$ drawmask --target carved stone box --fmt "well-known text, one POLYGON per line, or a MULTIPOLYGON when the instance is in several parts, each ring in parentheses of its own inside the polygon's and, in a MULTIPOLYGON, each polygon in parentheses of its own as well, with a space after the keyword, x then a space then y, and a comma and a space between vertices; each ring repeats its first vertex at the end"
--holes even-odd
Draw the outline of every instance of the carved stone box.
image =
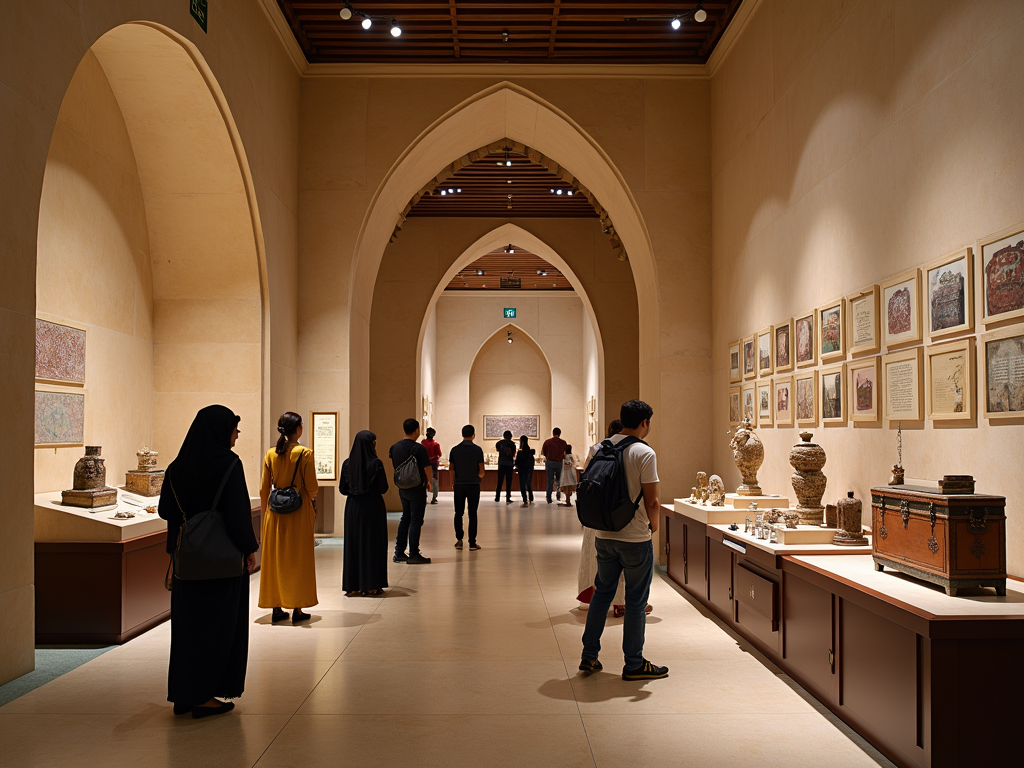
POLYGON ((876 570, 882 571, 885 566, 943 587, 948 595, 955 596, 960 588, 995 587, 997 595, 1005 595, 1006 573, 1005 497, 976 494, 942 494, 929 489, 903 485, 872 488, 872 550, 876 570))

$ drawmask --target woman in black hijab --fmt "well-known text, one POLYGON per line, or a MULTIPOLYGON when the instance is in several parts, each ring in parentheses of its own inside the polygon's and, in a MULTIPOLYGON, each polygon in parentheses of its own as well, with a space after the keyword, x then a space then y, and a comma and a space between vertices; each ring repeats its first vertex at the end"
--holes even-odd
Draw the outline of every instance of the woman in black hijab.
POLYGON ((383 498, 389 487, 383 463, 376 454, 376 435, 367 429, 356 434, 349 458, 343 463, 339 485, 340 492, 347 496, 344 523, 344 551, 342 587, 347 596, 381 596, 387 585, 387 562, 388 540, 386 509, 383 498))
POLYGON ((198 412, 175 459, 166 469, 158 514, 168 522, 167 551, 174 555, 182 520, 212 508, 218 489, 226 476, 227 480, 216 509, 223 519, 229 537, 242 554, 237 577, 193 581, 174 578, 171 599, 171 642, 168 681, 168 700, 173 702, 175 715, 191 712, 194 719, 224 713, 234 708, 233 702, 221 702, 215 697, 236 698, 243 694, 248 652, 249 575, 255 568, 255 553, 259 547, 252 529, 250 502, 242 465, 232 449, 237 439, 239 417, 223 405, 211 405, 198 412))

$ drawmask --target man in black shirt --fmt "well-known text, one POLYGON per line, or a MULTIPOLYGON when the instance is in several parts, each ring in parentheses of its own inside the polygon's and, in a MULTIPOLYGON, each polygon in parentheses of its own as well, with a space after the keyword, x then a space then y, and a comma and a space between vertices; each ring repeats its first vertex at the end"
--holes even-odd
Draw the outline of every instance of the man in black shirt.
POLYGON ((516 444, 511 440, 513 432, 506 430, 503 434, 503 440, 496 443, 496 450, 498 454, 498 466, 495 502, 500 501, 503 478, 505 480, 506 490, 506 503, 511 504, 512 482, 516 452, 516 444))
POLYGON ((454 472, 454 492, 455 506, 454 523, 456 538, 455 548, 461 550, 463 546, 463 519, 464 509, 468 501, 469 515, 469 530, 470 550, 481 550, 477 542, 477 513, 480 496, 480 483, 485 474, 484 456, 481 448, 474 444, 475 430, 472 425, 465 425, 462 430, 463 441, 451 449, 449 457, 450 465, 454 472))
POLYGON ((411 488, 398 488, 403 511, 397 534, 396 545, 393 561, 414 564, 428 564, 432 561, 420 553, 419 546, 421 528, 424 520, 427 494, 431 489, 430 461, 425 447, 417 441, 420 435, 420 426, 418 421, 410 418, 403 423, 405 438, 390 447, 389 456, 396 470, 411 457, 414 457, 420 473, 420 484, 411 488), (409 547, 408 556, 405 551, 407 542, 409 547))

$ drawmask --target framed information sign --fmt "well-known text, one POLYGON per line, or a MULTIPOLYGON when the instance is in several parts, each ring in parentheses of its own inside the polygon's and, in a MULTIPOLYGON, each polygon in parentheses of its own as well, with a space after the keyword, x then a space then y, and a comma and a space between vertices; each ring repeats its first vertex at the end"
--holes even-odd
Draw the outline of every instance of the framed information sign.
POLYGON ((338 479, 337 438, 338 412, 311 412, 311 418, 312 430, 311 445, 314 455, 317 480, 333 481, 338 479))

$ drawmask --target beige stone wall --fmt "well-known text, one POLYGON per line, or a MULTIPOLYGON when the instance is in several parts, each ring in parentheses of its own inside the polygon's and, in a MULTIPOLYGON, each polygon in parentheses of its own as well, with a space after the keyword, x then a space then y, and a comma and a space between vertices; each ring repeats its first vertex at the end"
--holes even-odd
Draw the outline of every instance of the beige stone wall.
MULTIPOLYGON (((727 447, 727 345, 735 339, 939 257, 1024 220, 1024 118, 1022 114, 1024 3, 988 2, 970 6, 944 0, 865 0, 859 3, 764 0, 711 83, 714 276, 714 461, 710 468, 735 486, 739 479, 727 447)), ((936 478, 945 473, 971 473, 978 479, 978 490, 1008 496, 1008 566, 1011 573, 1024 576, 1024 523, 1016 513, 1024 484, 1019 468, 1024 457, 1024 436, 1020 424, 999 424, 980 418, 955 428, 929 421, 904 426, 904 463, 910 478, 936 478)), ((895 429, 878 425, 815 428, 815 439, 828 451, 826 499, 834 500, 850 489, 866 501, 871 485, 885 483, 895 458, 895 429)), ((798 438, 794 428, 766 428, 760 432, 767 451, 760 484, 768 491, 790 492, 788 449, 798 438)))

